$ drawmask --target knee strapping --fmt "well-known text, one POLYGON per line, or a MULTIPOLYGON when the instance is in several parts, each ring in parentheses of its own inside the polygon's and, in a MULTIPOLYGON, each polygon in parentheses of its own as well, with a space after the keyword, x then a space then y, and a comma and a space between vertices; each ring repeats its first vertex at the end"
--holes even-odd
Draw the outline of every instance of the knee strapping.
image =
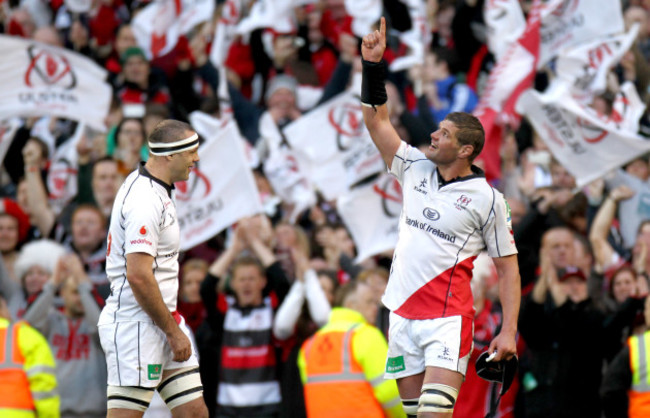
POLYGON ((453 411, 458 394, 458 390, 448 385, 433 383, 423 385, 419 402, 418 412, 452 413, 453 411))
POLYGON ((108 386, 107 391, 107 409, 127 409, 141 411, 146 411, 150 403, 154 393, 155 388, 132 387, 108 386))
POLYGON ((173 374, 169 376, 159 385, 158 390, 162 398, 166 403, 170 410, 178 406, 189 402, 202 396, 203 392, 203 387, 200 378, 198 366, 194 368, 185 368, 179 369, 173 374))
POLYGON ((417 415, 418 410, 419 398, 416 398, 412 399, 401 399, 402 404, 404 413, 410 418, 411 417, 416 417, 417 415))

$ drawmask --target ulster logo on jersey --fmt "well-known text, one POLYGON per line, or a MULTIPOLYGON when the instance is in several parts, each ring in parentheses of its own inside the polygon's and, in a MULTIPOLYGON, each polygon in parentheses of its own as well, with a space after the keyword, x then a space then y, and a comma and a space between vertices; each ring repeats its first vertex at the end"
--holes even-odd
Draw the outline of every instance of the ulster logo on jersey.
POLYGON ((462 210, 467 209, 467 207, 471 201, 472 199, 467 196, 463 194, 459 197, 454 205, 458 210, 462 210))

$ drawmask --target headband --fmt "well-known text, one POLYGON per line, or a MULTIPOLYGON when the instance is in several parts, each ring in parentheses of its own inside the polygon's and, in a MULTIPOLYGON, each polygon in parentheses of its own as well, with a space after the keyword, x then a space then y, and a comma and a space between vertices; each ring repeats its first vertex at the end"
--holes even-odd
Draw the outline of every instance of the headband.
POLYGON ((189 150, 198 146, 199 142, 198 134, 194 133, 190 137, 173 142, 167 143, 153 143, 148 140, 148 144, 151 154, 157 156, 167 156, 189 150))

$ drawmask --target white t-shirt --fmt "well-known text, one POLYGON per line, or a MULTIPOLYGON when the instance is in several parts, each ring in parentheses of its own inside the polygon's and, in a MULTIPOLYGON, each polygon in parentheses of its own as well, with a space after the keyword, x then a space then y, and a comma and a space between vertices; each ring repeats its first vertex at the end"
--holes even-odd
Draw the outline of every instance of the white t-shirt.
POLYGON ((422 152, 402 142, 392 162, 391 172, 399 181, 403 190, 403 206, 399 223, 399 236, 393 259, 389 282, 382 300, 386 307, 400 316, 411 319, 427 319, 459 315, 474 318, 473 300, 470 285, 474 260, 485 247, 490 257, 502 257, 517 253, 511 228, 509 208, 502 194, 488 185, 481 170, 473 166, 475 174, 440 186, 436 166, 422 152))
POLYGON ((107 244, 106 271, 111 287, 111 293, 100 316, 99 324, 129 321, 153 322, 136 301, 126 275, 126 255, 132 253, 145 253, 153 256, 152 269, 164 301, 170 311, 176 311, 178 286, 178 258, 180 234, 175 205, 172 196, 172 187, 151 175, 144 167, 140 167, 128 176, 118 192, 113 206, 107 244))

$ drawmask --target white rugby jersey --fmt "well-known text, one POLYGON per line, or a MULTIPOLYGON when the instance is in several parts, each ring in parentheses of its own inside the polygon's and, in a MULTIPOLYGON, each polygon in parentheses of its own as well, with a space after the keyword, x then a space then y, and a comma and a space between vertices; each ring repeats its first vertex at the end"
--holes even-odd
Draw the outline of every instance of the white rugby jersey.
POLYGON ((154 256, 152 269, 164 301, 170 311, 176 311, 178 286, 178 258, 180 234, 175 205, 172 196, 172 187, 154 177, 141 165, 138 170, 131 173, 126 179, 118 192, 113 206, 107 242, 106 273, 111 286, 111 293, 100 316, 99 324, 128 321, 137 321, 152 322, 151 318, 140 306, 136 300, 126 276, 126 254, 139 252, 154 256))
POLYGON ((386 307, 400 316, 411 319, 427 319, 459 315, 474 318, 474 311, 470 283, 474 260, 485 247, 490 257, 502 257, 517 253, 511 228, 509 208, 502 194, 489 186, 480 168, 472 167, 475 174, 440 186, 436 165, 418 150, 402 142, 392 162, 391 172, 399 181, 403 190, 403 206, 399 223, 399 235, 392 263, 389 281, 382 300, 386 307))

